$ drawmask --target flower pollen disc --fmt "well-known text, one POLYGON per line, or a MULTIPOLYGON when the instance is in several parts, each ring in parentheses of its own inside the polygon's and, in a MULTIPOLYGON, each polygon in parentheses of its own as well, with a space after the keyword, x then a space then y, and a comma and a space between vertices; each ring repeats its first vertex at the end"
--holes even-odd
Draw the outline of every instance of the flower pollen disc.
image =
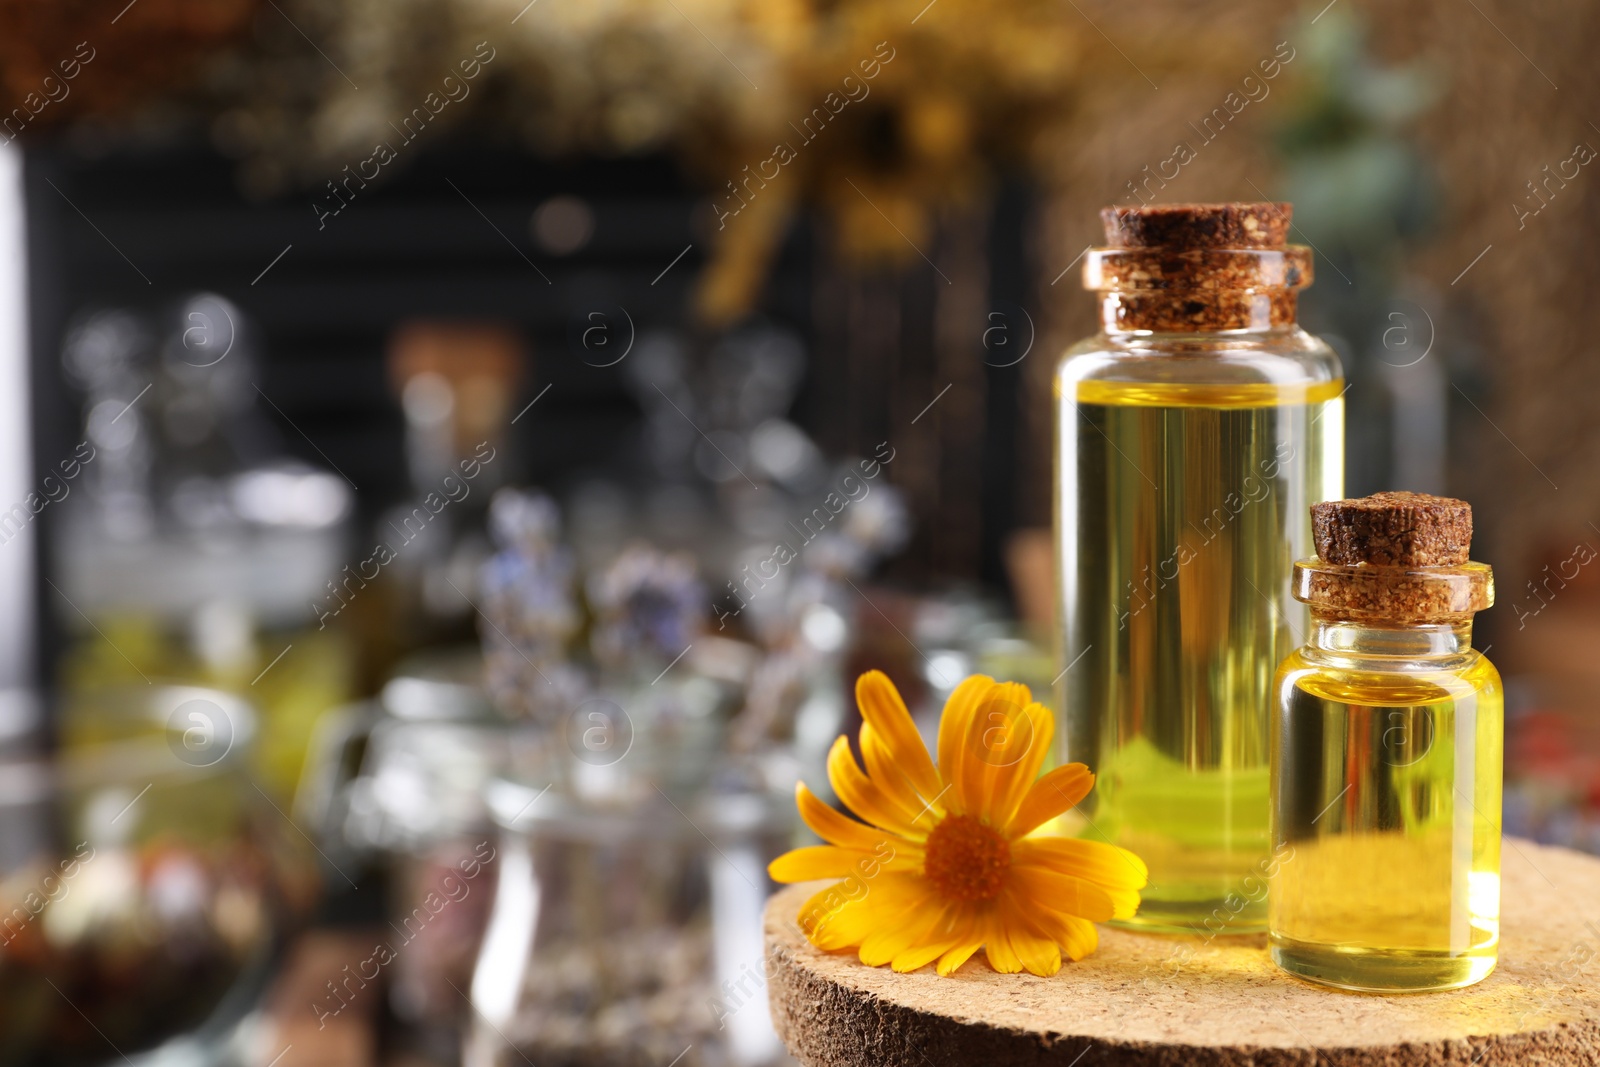
POLYGON ((1001 834, 971 816, 955 815, 943 819, 929 835, 926 844, 924 872, 928 880, 946 897, 970 902, 990 900, 999 894, 1011 863, 1010 846, 1001 834))

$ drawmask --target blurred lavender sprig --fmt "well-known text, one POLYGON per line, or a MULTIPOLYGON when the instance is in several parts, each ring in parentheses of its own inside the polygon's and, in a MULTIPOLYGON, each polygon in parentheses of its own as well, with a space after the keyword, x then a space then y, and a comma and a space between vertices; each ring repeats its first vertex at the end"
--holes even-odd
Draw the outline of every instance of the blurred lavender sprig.
POLYGON ((645 544, 634 544, 625 549, 610 565, 589 579, 589 598, 598 618, 591 646, 597 662, 609 667, 671 661, 683 653, 706 624, 708 598, 693 558, 685 554, 667 554, 645 544))
POLYGON ((496 493, 489 508, 489 530, 499 550, 484 566, 480 576, 485 624, 482 628, 486 684, 491 697, 502 710, 514 717, 549 722, 559 717, 582 687, 581 680, 566 662, 568 645, 582 622, 575 594, 575 569, 570 551, 560 544, 560 509, 548 496, 535 492, 502 489, 496 493))

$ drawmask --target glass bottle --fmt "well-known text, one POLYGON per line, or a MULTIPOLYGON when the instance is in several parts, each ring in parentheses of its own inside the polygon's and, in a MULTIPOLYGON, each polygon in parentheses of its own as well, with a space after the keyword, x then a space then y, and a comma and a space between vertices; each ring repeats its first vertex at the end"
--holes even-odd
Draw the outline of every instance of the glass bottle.
POLYGON ((1472 615, 1494 602, 1491 568, 1467 561, 1471 508, 1459 501, 1413 494, 1380 494, 1314 508, 1318 557, 1295 564, 1293 595, 1310 606, 1313 625, 1306 645, 1288 657, 1277 672, 1278 711, 1273 724, 1273 876, 1269 896, 1271 954, 1279 966, 1301 977, 1342 988, 1381 992, 1439 990, 1469 985, 1486 977, 1497 963, 1504 692, 1496 668, 1471 645, 1472 615))
POLYGON ((1295 322, 1297 292, 1311 281, 1310 249, 1286 244, 1289 204, 1219 204, 1108 208, 1102 213, 1110 246, 1088 252, 1084 284, 1099 295, 1102 331, 1066 351, 1056 376, 1056 521, 1067 759, 1087 762, 1098 775, 1095 791, 1080 811, 1086 833, 1131 849, 1148 861, 1151 881, 1131 927, 1174 932, 1244 933, 1264 930, 1268 844, 1268 728, 1273 670, 1304 631, 1305 611, 1286 594, 1292 562, 1310 553, 1307 505, 1343 494, 1343 384, 1336 354, 1295 322))

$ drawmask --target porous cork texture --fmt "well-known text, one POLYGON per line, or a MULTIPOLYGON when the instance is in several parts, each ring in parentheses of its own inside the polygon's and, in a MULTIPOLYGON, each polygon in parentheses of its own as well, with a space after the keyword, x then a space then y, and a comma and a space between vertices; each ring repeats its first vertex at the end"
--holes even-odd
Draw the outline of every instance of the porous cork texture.
POLYGON ((1293 594, 1319 614, 1330 613, 1348 618, 1407 623, 1443 621, 1465 617, 1493 605, 1492 573, 1485 565, 1469 563, 1472 523, 1471 506, 1461 500, 1408 492, 1385 492, 1366 497, 1318 503, 1310 508, 1317 560, 1295 564, 1293 594))
POLYGON ((1304 562, 1295 564, 1295 597, 1311 606, 1314 614, 1376 622, 1411 623, 1442 622, 1463 619, 1494 604, 1492 574, 1487 566, 1471 563, 1451 568, 1407 568, 1328 564, 1307 566, 1304 562))
POLYGON ((1101 213, 1108 247, 1092 252, 1084 268, 1085 287, 1102 292, 1102 320, 1107 330, 1147 330, 1159 332, 1188 332, 1264 328, 1294 323, 1298 290, 1311 283, 1311 250, 1286 244, 1293 207, 1286 203, 1233 203, 1154 205, 1104 208, 1101 213))
POLYGON ((1108 246, 1115 248, 1157 248, 1179 250, 1207 248, 1226 249, 1264 249, 1281 248, 1286 244, 1293 213, 1292 204, 1285 202, 1241 202, 1237 203, 1188 203, 1111 207, 1102 208, 1101 215, 1108 246))
POLYGON ((1462 500, 1409 492, 1383 492, 1366 497, 1319 503, 1311 506, 1314 543, 1318 558, 1327 563, 1400 567, 1458 566, 1469 561, 1472 532, 1471 506, 1462 500))
POLYGON ((824 954, 805 941, 793 919, 815 885, 792 887, 772 898, 766 912, 767 975, 771 1012, 778 1034, 805 1067, 1262 1067, 1595 1067, 1600 1055, 1600 858, 1508 838, 1503 854, 1502 940, 1499 967, 1485 981, 1461 991, 1386 996, 1344 993, 1301 982, 1271 965, 1262 936, 1156 937, 1101 927, 1099 951, 1047 978, 995 974, 978 955, 947 979, 929 967, 908 975, 862 965, 853 954, 824 954))

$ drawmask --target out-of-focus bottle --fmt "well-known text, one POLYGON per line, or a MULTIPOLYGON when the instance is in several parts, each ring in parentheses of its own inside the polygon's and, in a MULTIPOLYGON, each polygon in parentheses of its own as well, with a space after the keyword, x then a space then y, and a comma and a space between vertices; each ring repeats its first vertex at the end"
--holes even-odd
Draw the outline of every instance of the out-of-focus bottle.
POLYGON ((1503 693, 1496 668, 1471 645, 1472 615, 1493 603, 1491 568, 1468 561, 1472 511, 1461 501, 1408 493, 1387 493, 1313 507, 1317 557, 1295 564, 1294 597, 1310 605, 1312 624, 1306 645, 1286 659, 1277 673, 1278 710, 1273 723, 1273 813, 1274 873, 1270 893, 1270 944, 1277 965, 1299 976, 1342 988, 1385 992, 1447 989, 1480 981, 1495 967, 1499 930, 1503 693))
POLYGON ((371 533, 372 547, 355 568, 364 582, 350 622, 361 636, 367 657, 364 669, 369 684, 379 685, 403 658, 418 651, 471 643, 475 635, 477 572, 492 551, 484 532, 487 505, 494 490, 512 479, 508 440, 526 360, 525 342, 514 328, 493 322, 412 320, 399 324, 390 338, 387 358, 389 375, 405 419, 405 458, 410 483, 404 498, 382 512, 371 533), (382 570, 382 582, 370 577, 382 570))
POLYGON ((1265 927, 1268 844, 1268 727, 1273 671, 1304 631, 1306 611, 1287 596, 1291 564, 1310 550, 1309 504, 1342 495, 1343 415, 1341 369, 1331 348, 1296 325, 1296 294, 1312 279, 1310 250, 1286 244, 1290 204, 1259 203, 1108 208, 1103 213, 1109 246, 1087 253, 1084 284, 1099 296, 1102 331, 1067 350, 1056 377, 1056 520, 1067 760, 1087 762, 1098 776, 1095 792, 1083 807, 1084 832, 1133 850, 1149 863, 1150 883, 1132 927, 1180 932, 1246 933, 1265 927))
POLYGON ((67 747, 97 738, 107 693, 164 682, 205 685, 247 696, 261 716, 261 731, 249 751, 253 769, 277 803, 287 805, 298 783, 307 744, 320 715, 351 697, 353 659, 346 634, 316 625, 316 602, 346 556, 355 496, 344 477, 288 460, 273 430, 257 381, 254 334, 240 309, 215 294, 195 293, 160 318, 106 310, 80 319, 69 332, 62 355, 65 378, 83 393, 83 439, 58 460, 29 519, 45 525, 52 548, 48 600, 67 637, 56 667, 62 699, 59 734, 67 747))

